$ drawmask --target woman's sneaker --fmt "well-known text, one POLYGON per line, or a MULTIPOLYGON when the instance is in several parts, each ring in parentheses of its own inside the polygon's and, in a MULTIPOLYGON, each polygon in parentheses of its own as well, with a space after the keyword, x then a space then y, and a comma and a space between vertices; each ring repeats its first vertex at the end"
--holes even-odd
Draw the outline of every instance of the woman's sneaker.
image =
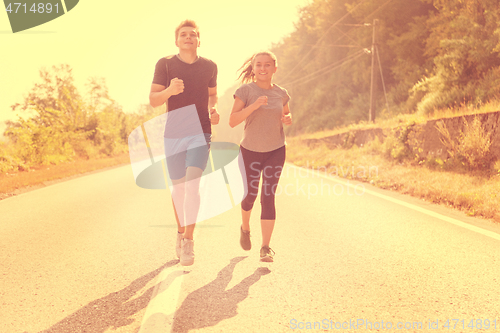
POLYGON ((275 254, 275 253, 272 249, 267 246, 263 246, 260 251, 260 261, 263 262, 273 262, 273 257, 275 254))
POLYGON ((193 250, 194 245, 194 241, 190 239, 183 239, 182 242, 181 252, 180 259, 180 264, 184 266, 189 266, 193 264, 194 262, 194 248, 193 250))
POLYGON ((248 251, 251 249, 250 232, 251 231, 246 231, 241 228, 241 225, 240 228, 240 244, 242 248, 246 251, 248 251))

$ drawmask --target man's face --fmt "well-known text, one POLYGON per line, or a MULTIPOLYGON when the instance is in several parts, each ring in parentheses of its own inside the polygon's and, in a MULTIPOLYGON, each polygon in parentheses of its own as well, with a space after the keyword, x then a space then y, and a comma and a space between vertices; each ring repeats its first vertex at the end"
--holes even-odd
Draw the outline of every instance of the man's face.
POLYGON ((182 27, 179 31, 177 39, 175 45, 181 49, 188 50, 195 50, 200 45, 200 41, 197 33, 194 27, 182 27))

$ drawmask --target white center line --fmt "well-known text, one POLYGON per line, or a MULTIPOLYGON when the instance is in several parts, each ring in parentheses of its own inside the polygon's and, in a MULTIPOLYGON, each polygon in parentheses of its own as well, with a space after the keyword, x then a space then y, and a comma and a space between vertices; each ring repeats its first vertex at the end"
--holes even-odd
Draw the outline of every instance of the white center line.
POLYGON ((173 321, 173 315, 177 309, 177 305, 185 273, 184 270, 176 265, 165 269, 160 273, 157 279, 157 283, 154 290, 142 321, 139 333, 159 333, 170 332, 170 328, 173 321))
MULTIPOLYGON (((171 332, 171 328, 182 288, 184 277, 192 266, 185 267, 177 265, 166 268, 159 274, 156 280, 156 284, 147 307, 138 333, 160 333, 171 332)), ((198 230, 195 228, 193 236, 195 240, 198 236, 198 230)), ((174 253, 174 243, 171 248, 174 253)))

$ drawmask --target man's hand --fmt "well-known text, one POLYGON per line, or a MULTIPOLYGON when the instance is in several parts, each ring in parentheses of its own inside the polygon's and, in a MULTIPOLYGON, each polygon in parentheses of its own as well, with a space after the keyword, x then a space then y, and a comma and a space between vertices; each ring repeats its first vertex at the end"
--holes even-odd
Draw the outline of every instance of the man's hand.
POLYGON ((210 116, 211 124, 213 125, 217 125, 219 123, 220 117, 220 116, 217 112, 216 108, 215 107, 211 107, 213 108, 210 108, 210 116))
POLYGON ((177 78, 173 78, 170 83, 170 86, 167 88, 171 90, 171 95, 177 95, 183 92, 184 91, 184 87, 183 80, 177 78))

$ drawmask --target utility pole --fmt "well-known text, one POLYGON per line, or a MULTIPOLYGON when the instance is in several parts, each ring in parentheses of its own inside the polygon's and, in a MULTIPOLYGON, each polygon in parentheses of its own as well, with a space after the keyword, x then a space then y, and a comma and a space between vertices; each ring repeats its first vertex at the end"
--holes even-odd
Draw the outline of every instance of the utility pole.
POLYGON ((374 19, 373 24, 372 49, 371 47, 371 51, 372 59, 371 66, 371 77, 370 96, 369 122, 375 122, 375 114, 376 116, 375 107, 375 100, 374 91, 375 81, 374 83, 375 77, 375 65, 376 57, 375 59, 376 45, 376 31, 378 23, 378 19, 374 19))

